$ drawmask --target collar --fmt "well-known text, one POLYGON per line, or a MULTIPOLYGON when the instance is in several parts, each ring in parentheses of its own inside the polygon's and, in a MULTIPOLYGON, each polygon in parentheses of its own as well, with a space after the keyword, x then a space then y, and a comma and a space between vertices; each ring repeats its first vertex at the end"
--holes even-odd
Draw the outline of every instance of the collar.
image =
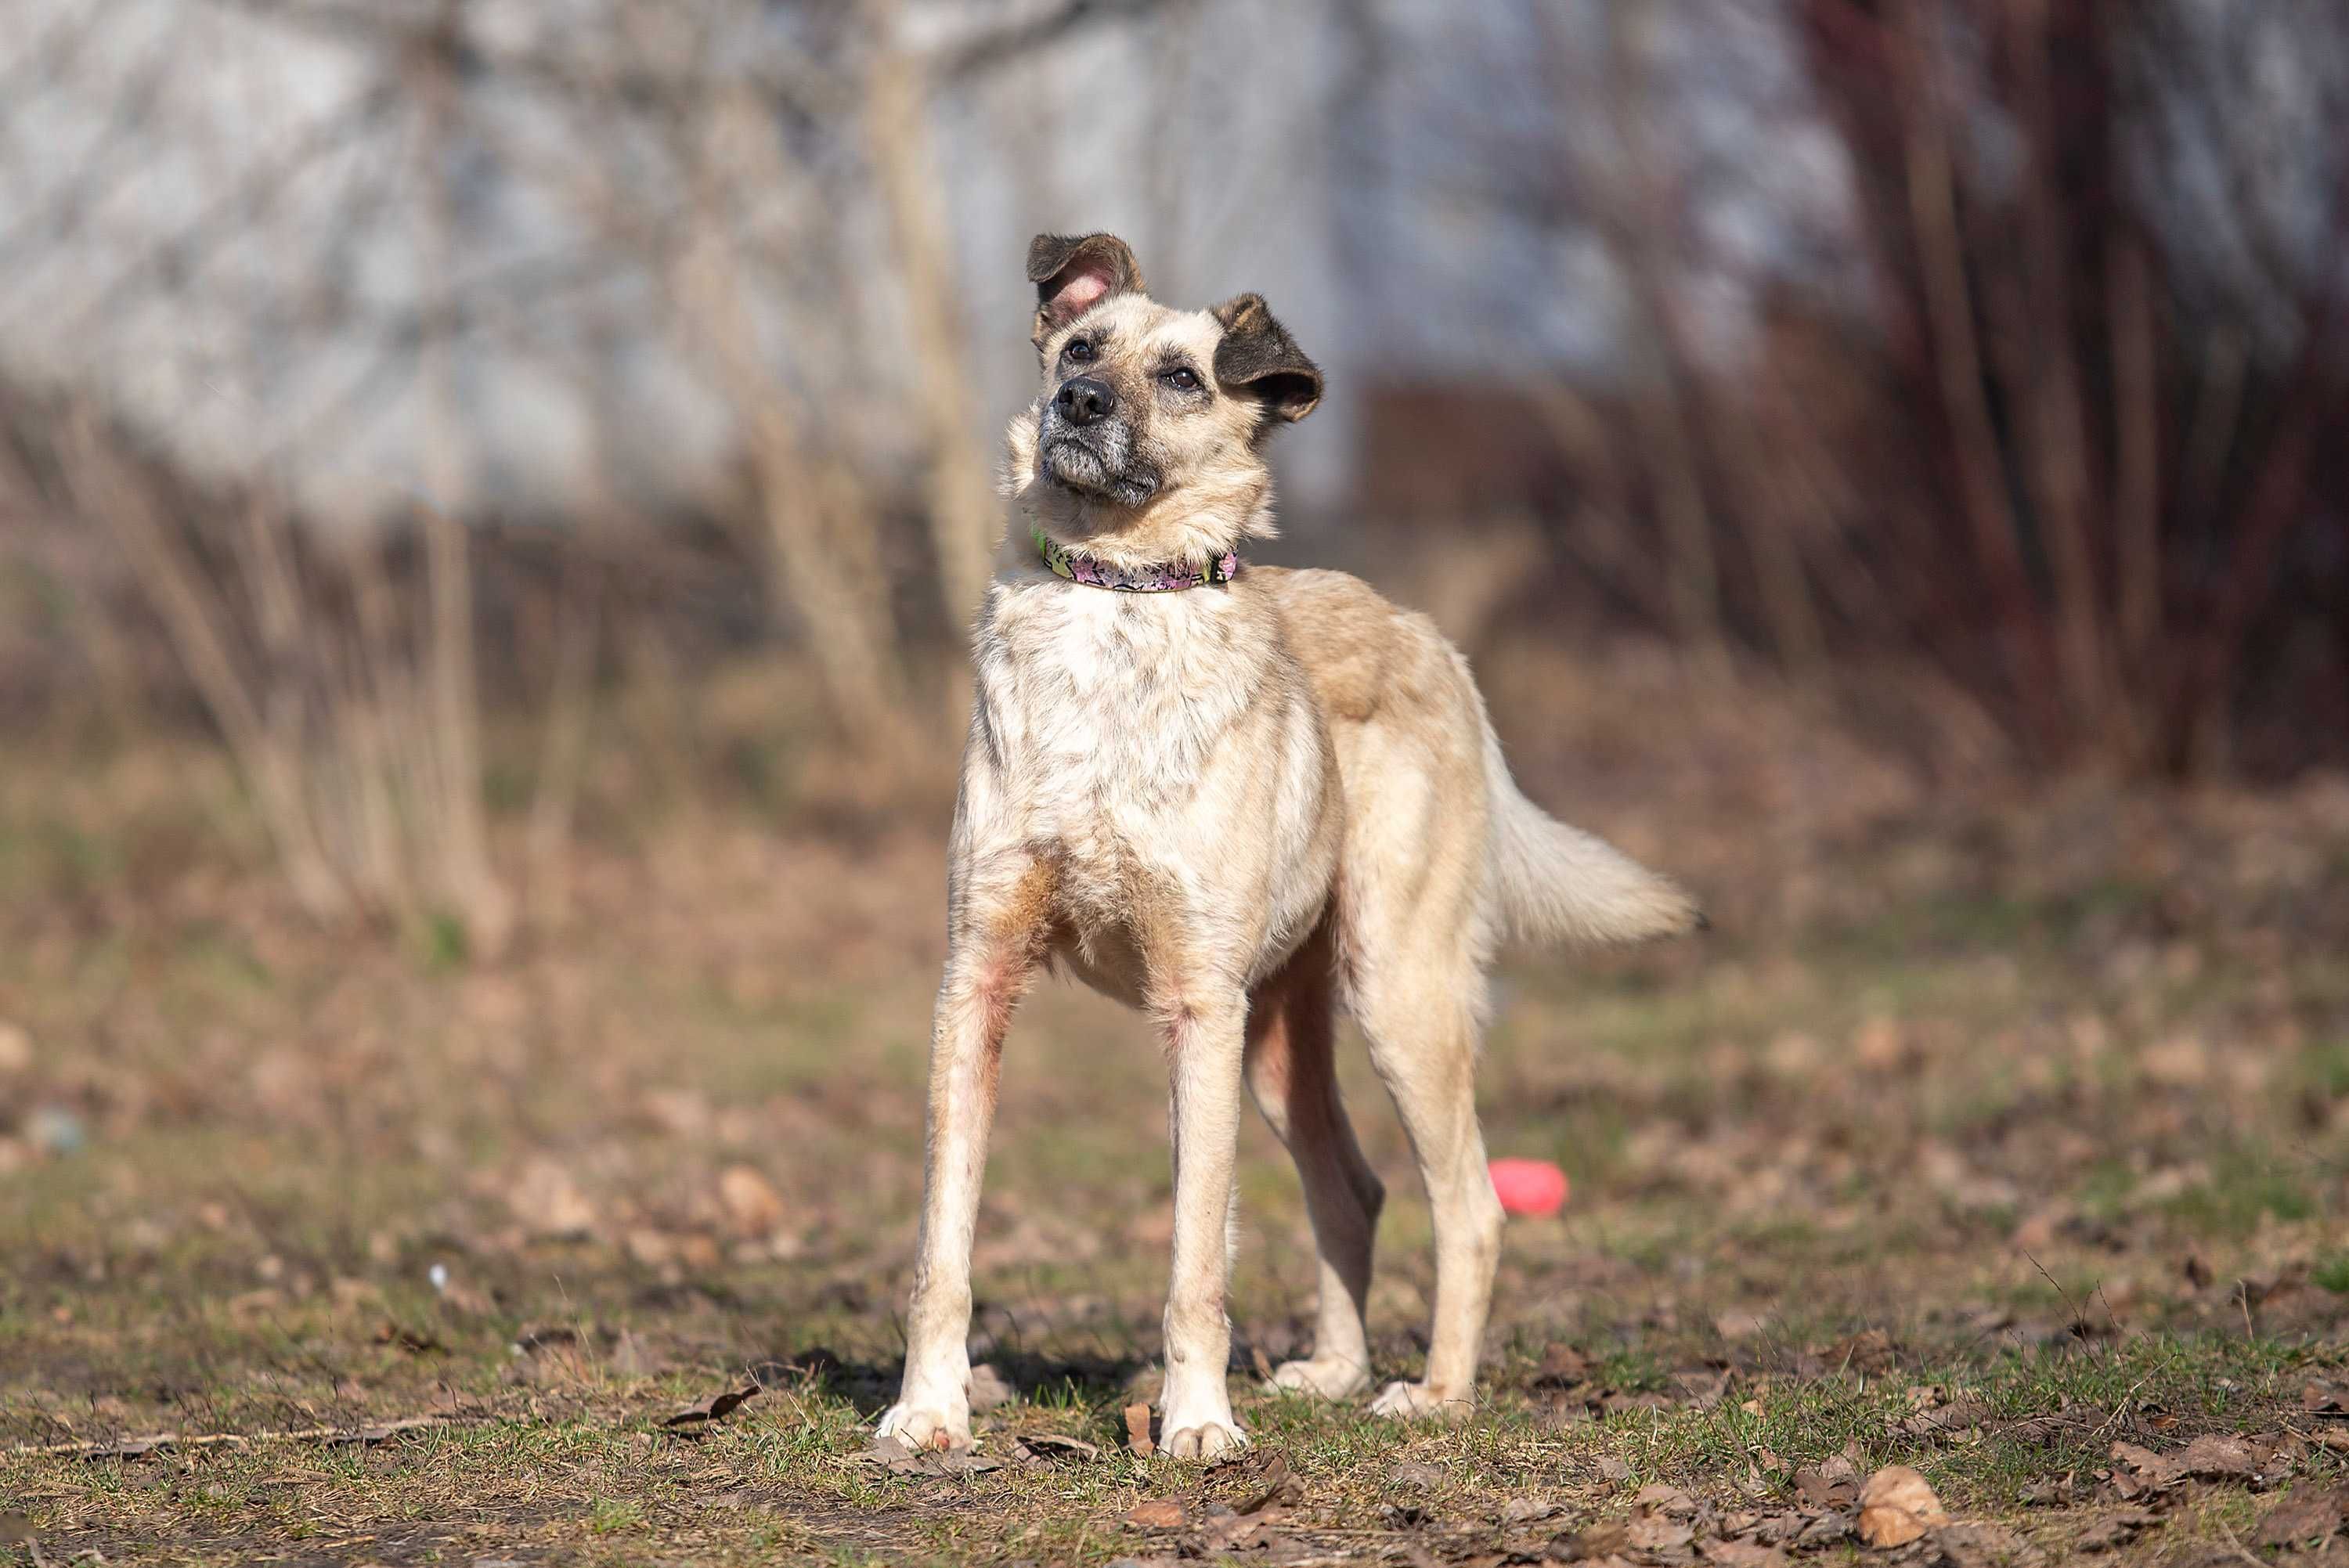
POLYGON ((1031 537, 1045 565, 1057 576, 1074 583, 1120 592, 1143 593, 1176 592, 1210 584, 1229 583, 1237 574, 1241 562, 1236 552, 1227 552, 1200 566, 1186 562, 1167 563, 1132 568, 1119 566, 1071 552, 1051 540, 1040 526, 1031 525, 1031 537))

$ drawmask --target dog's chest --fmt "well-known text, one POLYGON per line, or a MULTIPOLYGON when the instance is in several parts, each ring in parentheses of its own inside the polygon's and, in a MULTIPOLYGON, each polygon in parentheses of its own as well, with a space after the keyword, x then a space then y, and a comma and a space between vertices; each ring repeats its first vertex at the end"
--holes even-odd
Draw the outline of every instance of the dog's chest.
POLYGON ((1141 842, 1163 849, 1202 805, 1218 744, 1246 710, 1254 676, 1234 606, 1216 590, 1133 596, 1055 584, 1003 590, 978 645, 978 683, 1003 789, 1029 838, 1053 841, 1078 870, 1090 861, 1121 861, 1141 842))

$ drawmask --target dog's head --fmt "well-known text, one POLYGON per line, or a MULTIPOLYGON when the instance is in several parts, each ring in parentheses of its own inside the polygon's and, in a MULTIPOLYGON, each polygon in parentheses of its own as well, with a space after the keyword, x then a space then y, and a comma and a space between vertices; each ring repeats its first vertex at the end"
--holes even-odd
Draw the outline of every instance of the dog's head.
POLYGON ((1147 297, 1139 263, 1123 242, 1105 233, 1073 238, 1046 234, 1033 240, 1027 270, 1039 295, 1032 333, 1042 373, 1039 397, 1011 424, 1011 486, 1028 514, 1064 542, 1134 563, 1211 556, 1271 529, 1264 443, 1270 431, 1309 414, 1321 395, 1320 374, 1256 294, 1244 294, 1207 311, 1176 311, 1147 297))

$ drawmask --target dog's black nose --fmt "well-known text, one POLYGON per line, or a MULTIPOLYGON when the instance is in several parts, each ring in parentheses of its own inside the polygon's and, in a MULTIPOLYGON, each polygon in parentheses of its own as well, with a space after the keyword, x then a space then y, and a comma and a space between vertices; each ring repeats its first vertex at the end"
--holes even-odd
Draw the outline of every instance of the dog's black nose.
POLYGON ((1054 402, 1068 422, 1080 426, 1091 424, 1112 412, 1116 405, 1115 392, 1107 383, 1092 377, 1080 376, 1065 382, 1058 390, 1054 402))

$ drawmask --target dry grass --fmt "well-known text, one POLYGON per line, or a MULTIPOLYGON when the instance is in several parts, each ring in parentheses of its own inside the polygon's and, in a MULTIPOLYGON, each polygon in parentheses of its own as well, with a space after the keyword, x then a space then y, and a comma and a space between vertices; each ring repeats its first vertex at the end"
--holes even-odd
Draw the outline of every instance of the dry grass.
MULTIPOLYGON (((0 776, 0 1448, 155 1433, 262 1435, 127 1458, 0 1453, 0 1513, 20 1511, 47 1560, 402 1562, 846 1559, 1076 1562, 1210 1548, 1214 1523, 1157 1535, 1123 1522, 1138 1500, 1244 1502, 1262 1474, 1132 1458, 1116 1442, 1155 1346, 1170 1191, 1158 1061, 1134 1021, 1067 989, 1040 993, 1015 1031, 978 1261, 979 1346, 1021 1396, 987 1418, 986 1453, 1033 1431, 1086 1439, 1102 1457, 956 1477, 888 1476, 855 1461, 894 1378, 919 1175, 921 1057, 940 937, 939 781, 842 777, 768 675, 739 673, 677 702, 605 704, 581 790, 569 923, 488 968, 464 964, 453 933, 355 939, 295 918, 218 759, 161 741, 103 752, 30 746, 0 776), (696 1437, 661 1420, 750 1371, 771 1388, 696 1437), (268 1436, 444 1416, 371 1445, 268 1436)), ((1299 1501, 1232 1548, 1248 1561, 1495 1560, 1626 1514, 1650 1481, 1687 1489, 1709 1531, 1802 1507, 1792 1472, 1837 1455, 1919 1465, 1961 1520, 1998 1523, 1998 1551, 2057 1553, 2114 1514, 2113 1441, 2168 1450, 2205 1431, 2276 1434, 2270 1490, 2333 1480, 2340 1461, 2302 1387, 2337 1377, 2348 1302, 2349 791, 2319 780, 2289 796, 1947 798, 1815 730, 1774 694, 1692 692, 1661 664, 1630 653, 1593 676, 1521 655, 1491 662, 1496 709, 1533 787, 1703 888, 1721 923, 1705 944, 1510 967, 1482 1088, 1493 1150, 1559 1159, 1577 1185, 1564 1219, 1511 1225, 1491 1349, 1491 1407, 1464 1429, 1410 1429, 1251 1393, 1239 1414, 1296 1472, 1299 1501)), ((1242 1154, 1244 1231, 1233 1307, 1242 1363, 1299 1345, 1312 1278, 1300 1201, 1268 1135, 1250 1127, 1242 1154)), ((1371 1308, 1381 1377, 1413 1368, 1431 1284, 1425 1214, 1393 1117, 1350 1060, 1349 1098, 1393 1191, 1371 1308)), ((2134 1551, 2180 1556, 2251 1541, 2268 1500, 2240 1483, 2168 1490, 2134 1551)), ((494 780, 535 737, 491 737, 494 780)), ((528 791, 515 788, 496 832, 519 839, 528 791)))

